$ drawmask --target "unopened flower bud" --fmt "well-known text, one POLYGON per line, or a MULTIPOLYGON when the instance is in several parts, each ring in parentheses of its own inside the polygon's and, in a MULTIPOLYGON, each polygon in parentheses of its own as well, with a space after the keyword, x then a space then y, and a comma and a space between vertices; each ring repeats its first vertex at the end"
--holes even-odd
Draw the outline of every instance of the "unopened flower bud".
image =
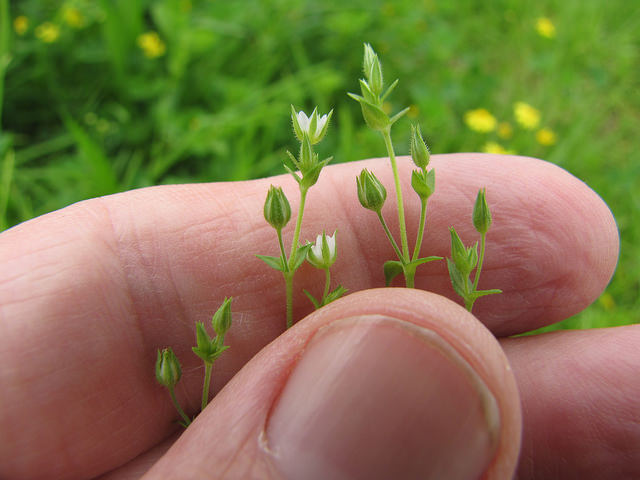
POLYGON ((412 187, 421 199, 425 200, 430 196, 431 196, 435 189, 435 169, 428 170, 430 171, 420 170, 415 170, 412 172, 411 183, 412 187))
POLYGON ((457 268, 463 275, 468 276, 476 265, 478 260, 477 251, 477 244, 472 247, 466 248, 462 242, 459 236, 454 228, 450 228, 451 240, 451 257, 457 268))
POLYGON ((486 189, 481 189, 478 193, 474 207, 473 214, 473 222, 474 226, 479 233, 484 234, 488 231, 492 223, 492 219, 488 204, 486 200, 486 189))
POLYGON ((420 127, 411 125, 412 132, 411 136, 410 149, 411 156, 415 165, 424 170, 428 164, 430 159, 430 152, 421 134, 420 127))
POLYGON ((157 359, 155 368, 156 378, 160 384, 168 388, 172 388, 181 379, 181 367, 177 358, 171 348, 166 348, 161 351, 158 350, 157 355, 157 359))
POLYGON ((381 183, 375 176, 374 174, 365 169, 363 169, 360 175, 356 177, 358 198, 363 207, 379 213, 383 207, 387 194, 385 187, 381 183))
POLYGON ((277 230, 284 228, 291 218, 291 207, 281 187, 276 187, 272 185, 268 192, 264 206, 264 216, 267 222, 277 230))
POLYGON ((212 320, 212 324, 213 328, 217 335, 223 337, 230 328, 232 323, 232 319, 231 306, 232 298, 226 298, 226 296, 222 304, 218 309, 213 316, 212 320))

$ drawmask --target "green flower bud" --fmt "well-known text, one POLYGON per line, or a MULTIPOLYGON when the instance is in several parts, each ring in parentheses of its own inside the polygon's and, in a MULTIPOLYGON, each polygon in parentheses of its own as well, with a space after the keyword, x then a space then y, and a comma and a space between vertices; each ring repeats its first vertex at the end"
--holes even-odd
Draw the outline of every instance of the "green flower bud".
POLYGON ((430 152, 421 134, 420 127, 411 125, 412 132, 411 136, 410 149, 411 156, 415 165, 424 170, 428 164, 430 159, 430 152))
POLYGON ((181 367, 177 358, 171 348, 166 348, 161 351, 158 350, 157 355, 157 359, 155 368, 156 378, 159 383, 167 388, 171 388, 177 384, 181 377, 181 367))
POLYGON ((412 172, 411 183, 412 187, 421 199, 425 200, 430 196, 431 196, 435 189, 435 169, 428 170, 430 171, 420 170, 415 170, 412 172))
POLYGON ((223 337, 230 328, 232 323, 232 319, 231 306, 232 298, 226 298, 226 296, 222 304, 218 309, 213 316, 212 321, 212 325, 214 330, 219 337, 223 337))
POLYGON ((217 357, 217 351, 218 351, 216 343, 208 334, 202 322, 196 322, 197 346, 192 348, 193 352, 204 361, 210 363, 217 357))
POLYGON ((492 222, 492 218, 486 198, 486 189, 480 189, 475 202, 473 213, 473 224, 477 231, 482 234, 486 234, 490 227, 492 222))
POLYGON ((327 270, 335 263, 337 257, 336 240, 336 233, 332 236, 327 236, 325 232, 320 235, 318 235, 315 244, 312 244, 311 247, 307 253, 307 259, 311 265, 319 269, 327 270))
POLYGON ((369 49, 369 57, 367 60, 367 49, 365 46, 365 63, 369 63, 369 65, 364 65, 369 68, 364 73, 372 93, 378 98, 382 92, 384 82, 382 78, 382 67, 378 58, 378 56, 368 44, 369 49))
POLYGON ((451 241, 451 258, 458 269, 464 276, 468 276, 476 265, 478 260, 477 251, 477 243, 472 247, 467 248, 465 247, 455 229, 450 227, 451 241))
POLYGON ((375 176, 374 174, 365 169, 363 169, 360 175, 356 177, 358 198, 363 207, 379 213, 383 207, 387 194, 385 187, 381 183, 375 176))
POLYGON ((377 55, 369 43, 365 43, 364 46, 363 68, 363 72, 367 80, 375 62, 379 62, 377 55))
POLYGON ((267 222, 277 230, 284 228, 291 218, 291 207, 281 187, 276 187, 272 185, 268 192, 264 206, 264 216, 267 222))

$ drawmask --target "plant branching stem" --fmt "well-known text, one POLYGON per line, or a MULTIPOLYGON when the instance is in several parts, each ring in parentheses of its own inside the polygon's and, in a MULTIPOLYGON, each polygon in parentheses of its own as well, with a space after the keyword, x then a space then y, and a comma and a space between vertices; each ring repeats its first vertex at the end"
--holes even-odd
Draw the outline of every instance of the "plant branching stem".
POLYGON ((404 264, 404 261, 402 253, 399 248, 382 215, 381 211, 378 211, 377 214, 381 224, 399 260, 404 264))
POLYGON ((383 137, 392 168, 396 193, 399 225, 402 249, 402 257, 403 263, 408 263, 409 259, 409 251, 406 228, 403 199, 395 153, 393 146, 389 127, 382 132, 383 137))
POLYGON ((482 269, 485 250, 486 237, 486 233, 482 233, 480 243, 480 252, 476 271, 473 286, 473 291, 475 292, 478 286, 480 274, 482 269))
POLYGON ((418 259, 423 239, 424 232, 426 220, 427 201, 425 198, 421 198, 421 209, 420 222, 413 254, 412 261, 414 261, 418 259))
MULTIPOLYGON (((293 300, 293 289, 294 263, 297 256, 298 246, 302 221, 308 188, 300 187, 300 201, 296 223, 288 263, 286 266, 287 271, 283 273, 285 279, 286 293, 286 325, 287 329, 291 327, 293 322, 292 308, 293 300)), ((281 249, 285 248, 281 243, 281 249)), ((284 250, 282 250, 282 254, 284 257, 284 250)))

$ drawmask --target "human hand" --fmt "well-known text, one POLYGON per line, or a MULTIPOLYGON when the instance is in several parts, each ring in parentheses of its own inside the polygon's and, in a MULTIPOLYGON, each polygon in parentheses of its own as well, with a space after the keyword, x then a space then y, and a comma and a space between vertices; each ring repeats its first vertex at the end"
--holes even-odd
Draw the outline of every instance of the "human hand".
MULTIPOLYGON (((496 339, 558 321, 586 307, 599 295, 615 269, 619 242, 614 221, 605 204, 581 182, 553 165, 526 158, 464 154, 432 157, 439 184, 432 198, 423 250, 434 255, 448 255, 450 224, 465 238, 474 238, 470 217, 475 191, 486 186, 494 218, 481 282, 505 292, 477 303, 475 317, 437 294, 453 297, 444 261, 419 269, 416 286, 436 293, 399 289, 380 289, 354 293, 310 315, 283 335, 282 279, 253 256, 274 246, 273 232, 262 218, 262 203, 270 180, 219 184, 156 187, 84 202, 33 220, 0 235, 0 478, 137 478, 152 467, 145 478, 425 478, 507 478, 517 461, 522 400, 523 438, 517 478, 629 478, 640 475, 638 380, 640 330, 636 326, 500 340, 496 339), (156 348, 171 345, 183 362, 183 378, 176 391, 189 413, 197 410, 202 379, 197 357, 189 353, 194 340, 193 322, 207 320, 224 296, 234 296, 234 325, 226 337, 231 349, 215 364, 213 392, 224 388, 197 419, 178 439, 175 410, 152 374, 156 348)), ((339 252, 333 275, 353 292, 382 285, 381 263, 394 255, 376 220, 356 202, 355 177, 365 164, 390 185, 384 160, 327 167, 309 199, 302 238, 312 238, 324 228, 340 230, 339 252)), ((299 275, 301 286, 311 289, 317 273, 310 269, 299 275)), ((311 308, 297 300, 295 318, 302 318, 311 308)), ((280 178, 286 189, 296 189, 291 178, 280 178)))

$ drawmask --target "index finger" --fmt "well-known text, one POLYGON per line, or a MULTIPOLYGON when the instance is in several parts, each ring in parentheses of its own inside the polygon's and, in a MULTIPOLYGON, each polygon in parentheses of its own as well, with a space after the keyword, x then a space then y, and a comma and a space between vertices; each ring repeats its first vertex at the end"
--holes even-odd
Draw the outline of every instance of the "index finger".
MULTIPOLYGON (((269 183, 282 184, 296 211, 296 184, 285 176, 264 180, 222 184, 156 187, 88 201, 20 225, 0 235, 0 315, 3 331, 0 342, 0 381, 6 394, 0 399, 0 430, 14 447, 1 449, 0 465, 22 465, 81 475, 92 476, 118 464, 152 445, 166 434, 171 414, 154 384, 152 370, 156 347, 171 345, 186 362, 182 396, 195 408, 200 378, 195 357, 190 354, 194 321, 207 321, 224 296, 234 296, 235 323, 227 338, 233 349, 219 361, 214 390, 220 387, 258 350, 281 332, 284 326, 284 290, 281 275, 260 263, 253 254, 277 255, 275 234, 262 217, 262 206, 269 183), (81 457, 60 454, 84 444, 81 457), (74 413, 62 413, 73 403, 74 413)), ((426 255, 449 255, 448 227, 453 224, 467 244, 476 240, 470 217, 477 188, 486 187, 493 216, 481 288, 501 288, 505 293, 478 301, 476 314, 495 334, 510 334, 557 321, 584 308, 603 290, 615 267, 618 244, 616 227, 608 208, 587 186, 556 166, 533 159, 472 154, 433 156, 438 188, 429 203, 428 225, 422 251, 426 255)), ((394 256, 374 214, 361 208, 357 201, 354 178, 363 166, 372 169, 388 187, 393 181, 385 159, 327 167, 309 195, 302 238, 314 238, 319 231, 339 229, 339 255, 332 276, 352 291, 383 285, 381 264, 394 256)), ((453 297, 444 261, 418 268, 417 286, 453 297)), ((420 204, 404 183, 410 239, 414 236, 420 204)), ((315 288, 320 274, 307 267, 296 276, 296 291, 315 288)), ((312 310, 302 295, 295 297, 295 319, 312 310)), ((384 210, 394 232, 393 194, 384 210)), ((411 164, 405 160, 401 166, 401 178, 408 178, 411 164)))

